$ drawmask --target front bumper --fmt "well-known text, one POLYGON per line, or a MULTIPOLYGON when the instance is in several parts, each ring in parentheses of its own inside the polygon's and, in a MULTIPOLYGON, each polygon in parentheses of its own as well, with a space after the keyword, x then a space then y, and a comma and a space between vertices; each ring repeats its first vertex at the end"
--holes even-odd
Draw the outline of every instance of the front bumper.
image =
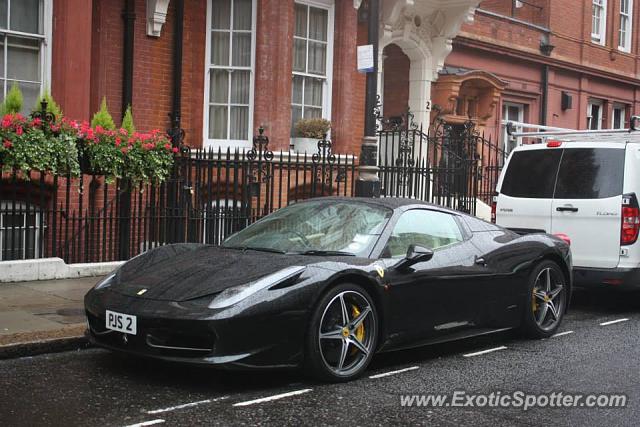
POLYGON ((307 316, 306 310, 294 310, 247 307, 232 307, 222 310, 214 310, 177 302, 150 300, 125 296, 114 292, 92 290, 85 296, 85 306, 88 323, 88 335, 91 342, 98 346, 120 352, 170 361, 240 368, 257 368, 296 367, 301 364, 303 357, 303 347, 307 316), (137 335, 132 335, 106 329, 105 310, 110 310, 137 316, 137 335))
POLYGON ((626 268, 604 269, 580 268, 573 268, 575 286, 579 287, 607 289, 632 290, 640 290, 640 268, 626 268))

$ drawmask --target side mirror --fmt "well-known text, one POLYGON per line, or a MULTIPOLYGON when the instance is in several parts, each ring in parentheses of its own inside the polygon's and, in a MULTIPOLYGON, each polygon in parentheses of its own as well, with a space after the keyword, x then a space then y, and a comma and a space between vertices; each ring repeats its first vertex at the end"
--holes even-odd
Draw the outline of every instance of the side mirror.
POLYGON ((428 261, 432 259, 434 255, 433 251, 424 247, 415 245, 410 245, 407 252, 406 257, 393 267, 397 270, 402 270, 407 268, 415 264, 428 261))

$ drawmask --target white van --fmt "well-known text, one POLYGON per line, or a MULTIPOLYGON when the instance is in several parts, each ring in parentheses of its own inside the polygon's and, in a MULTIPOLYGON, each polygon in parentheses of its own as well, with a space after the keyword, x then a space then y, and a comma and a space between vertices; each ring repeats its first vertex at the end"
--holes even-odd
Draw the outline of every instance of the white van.
POLYGON ((572 141, 551 140, 547 142, 517 147, 511 154, 500 176, 492 214, 497 224, 521 233, 545 232, 552 234, 564 234, 570 239, 573 258, 575 284, 586 286, 605 286, 630 289, 640 287, 640 243, 638 237, 640 226, 640 212, 638 204, 640 193, 640 141, 621 134, 617 137, 583 142, 577 137, 572 141))

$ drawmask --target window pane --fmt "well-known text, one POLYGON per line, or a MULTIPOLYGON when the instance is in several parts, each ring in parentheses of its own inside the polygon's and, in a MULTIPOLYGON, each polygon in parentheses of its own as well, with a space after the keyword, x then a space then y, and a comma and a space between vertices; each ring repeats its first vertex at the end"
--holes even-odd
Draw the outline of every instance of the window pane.
POLYGON ((210 110, 209 123, 209 138, 216 139, 227 139, 227 115, 228 107, 224 106, 211 106, 209 112, 210 110))
POLYGON ((231 124, 231 131, 230 138, 237 140, 244 140, 248 139, 248 125, 249 107, 231 107, 231 114, 230 118, 231 124))
POLYGON ((251 67, 251 33, 243 33, 233 32, 232 65, 234 66, 238 66, 251 67))
POLYGON ((309 26, 309 38, 315 40, 327 41, 328 12, 326 9, 322 9, 310 7, 309 26))
POLYGON ((514 153, 508 165, 501 190, 501 193, 513 197, 540 198, 552 198, 554 189, 555 180, 562 152, 561 150, 532 150, 530 151, 521 151, 514 153))
MULTIPOLYGON (((25 215, 20 213, 12 214, 13 213, 8 213, 3 215, 3 227, 7 228, 16 227, 25 227, 24 218, 25 220, 25 215)), ((13 206, 11 203, 8 205, 8 209, 13 210, 13 206)), ((16 205, 16 212, 19 212, 20 207, 16 205)))
POLYGON ((250 71, 242 71, 236 70, 231 73, 231 103, 242 104, 249 104, 250 92, 250 71))
POLYGON ((225 104, 228 102, 229 76, 229 72, 225 70, 212 70, 211 76, 210 89, 210 102, 215 103, 220 103, 225 104))
POLYGON ((230 29, 231 0, 212 0, 212 29, 230 29))
POLYGON ((324 83, 322 80, 313 78, 305 78, 305 88, 304 101, 305 105, 315 106, 322 107, 323 95, 323 89, 324 83))
POLYGON ((298 107, 294 106, 292 108, 292 124, 291 135, 295 137, 296 136, 295 131, 295 125, 302 117, 302 107, 298 107))
MULTIPOLYGON (((36 104, 37 99, 40 94, 41 87, 39 83, 18 83, 23 96, 23 104, 22 113, 26 115, 30 113, 34 108, 36 104)), ((14 82, 7 81, 9 90, 10 88, 13 83, 14 82)))
POLYGON ((302 104, 303 102, 303 82, 304 78, 300 76, 293 76, 292 102, 296 104, 302 104))
POLYGON ((307 10, 307 6, 299 4, 295 4, 295 29, 294 35, 300 37, 307 38, 307 16, 306 12, 307 10))
POLYGON ((5 42, 5 38, 4 36, 0 36, 0 77, 4 77, 5 75, 5 69, 4 54, 5 42))
POLYGON ((406 255, 409 246, 414 245, 418 245, 433 250, 461 242, 463 239, 460 229, 453 216, 445 213, 423 210, 412 210, 403 214, 398 221, 390 237, 385 256, 397 257, 401 257, 406 255))
POLYGON ((326 44, 322 43, 314 42, 309 42, 309 51, 308 72, 313 74, 324 75, 326 74, 326 44))
POLYGON ((7 10, 8 6, 7 0, 0 0, 0 28, 6 29, 7 27, 7 17, 8 17, 7 13, 8 9, 7 10))
POLYGON ((211 61, 213 65, 224 66, 229 66, 229 32, 218 32, 214 31, 212 34, 212 52, 211 61))
POLYGON ((306 72, 306 60, 305 62, 306 54, 306 41, 299 39, 294 39, 293 65, 293 71, 306 72))
POLYGON ((8 37, 8 51, 7 55, 8 69, 8 78, 13 78, 23 80, 40 81, 40 41, 13 37, 8 37))
POLYGON ((243 30, 250 31, 252 28, 252 0, 234 0, 234 24, 233 26, 234 30, 243 30))
POLYGON ((592 199, 614 197, 622 194, 625 153, 625 149, 616 149, 603 148, 599 149, 565 149, 557 180, 555 199, 592 199))
POLYGON ((37 34, 42 34, 43 32, 40 25, 40 0, 23 0, 15 1, 15 0, 11 2, 10 21, 10 28, 11 30, 37 34))
POLYGON ((322 109, 320 108, 316 108, 306 107, 304 111, 304 118, 321 118, 322 116, 322 109))

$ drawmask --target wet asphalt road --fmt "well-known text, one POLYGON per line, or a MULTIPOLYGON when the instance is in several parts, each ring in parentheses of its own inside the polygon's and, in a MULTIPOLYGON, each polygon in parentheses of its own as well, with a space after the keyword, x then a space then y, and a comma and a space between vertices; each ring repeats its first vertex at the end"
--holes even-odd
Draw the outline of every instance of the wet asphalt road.
POLYGON ((381 425, 396 424, 427 425, 506 425, 638 425, 640 415, 640 294, 577 293, 573 307, 559 331, 572 333, 541 341, 523 340, 512 332, 415 350, 378 355, 364 378, 347 384, 318 384, 295 372, 226 372, 118 356, 103 350, 95 349, 0 361, 0 426, 76 425, 123 426, 154 421, 161 425, 381 425), (478 393, 522 391, 535 394, 557 392, 585 394, 594 393, 619 393, 628 395, 628 407, 612 409, 573 408, 519 409, 431 407, 409 408, 400 406, 400 394, 450 394, 457 390, 478 393), (501 346, 505 349, 471 357, 463 355, 501 346), (252 403, 256 400, 284 393, 293 393, 281 399, 252 403), (599 323, 625 318, 629 320, 604 326, 599 323), (369 377, 410 368, 397 374, 375 378, 369 377))

